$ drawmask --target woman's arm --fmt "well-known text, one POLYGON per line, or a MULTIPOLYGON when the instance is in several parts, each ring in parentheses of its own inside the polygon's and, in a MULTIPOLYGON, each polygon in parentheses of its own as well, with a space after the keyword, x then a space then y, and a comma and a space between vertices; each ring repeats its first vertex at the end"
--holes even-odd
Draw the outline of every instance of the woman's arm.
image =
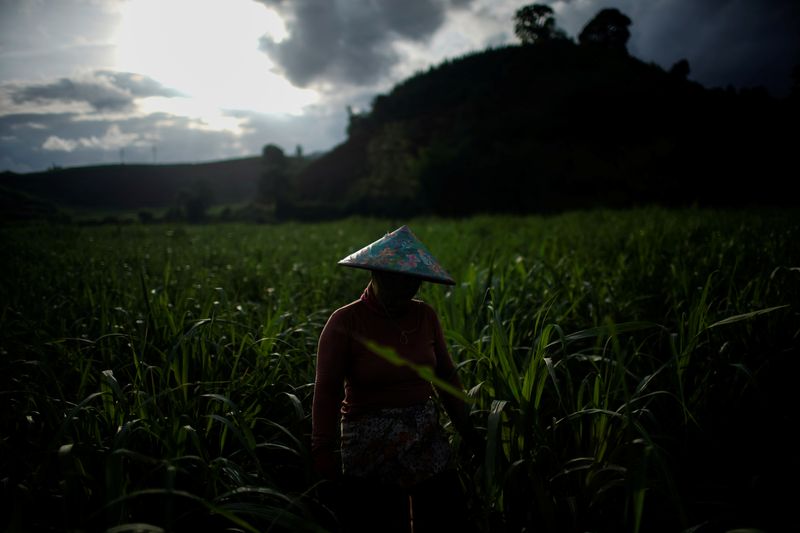
POLYGON ((311 450, 315 468, 319 474, 327 479, 337 479, 341 474, 340 460, 336 452, 336 444, 339 438, 340 412, 343 395, 346 356, 349 348, 349 339, 341 311, 337 311, 331 315, 320 336, 317 352, 315 385, 312 409, 312 446, 311 450))

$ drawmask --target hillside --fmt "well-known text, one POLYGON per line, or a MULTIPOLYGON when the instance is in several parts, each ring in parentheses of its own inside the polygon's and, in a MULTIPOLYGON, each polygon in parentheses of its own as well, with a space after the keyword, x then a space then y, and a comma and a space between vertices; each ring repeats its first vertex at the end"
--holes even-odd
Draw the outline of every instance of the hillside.
POLYGON ((37 173, 17 174, 7 172, 0 175, 0 185, 64 206, 87 208, 120 209, 157 208, 175 205, 181 194, 202 188, 209 197, 210 202, 215 204, 248 202, 255 198, 260 174, 260 157, 245 158, 207 163, 159 165, 133 164, 66 168, 37 173))
POLYGON ((64 220, 63 213, 53 204, 15 189, 11 189, 0 186, 0 222, 40 220, 42 219, 55 220, 64 220))
POLYGON ((775 100, 762 90, 738 91, 706 88, 677 74, 617 51, 560 41, 488 50, 446 62, 409 79, 374 99, 371 111, 351 117, 347 140, 308 166, 292 183, 297 215, 359 213, 398 215, 429 212, 446 215, 465 215, 478 212, 548 212, 595 206, 622 207, 641 204, 730 206, 795 204, 786 182, 796 171, 791 154, 797 144, 796 122, 798 116, 796 99, 775 100))
MULTIPOLYGON (((347 140, 327 152, 297 160, 287 157, 282 171, 266 180, 275 196, 276 219, 321 219, 353 214, 404 216, 423 214, 458 216, 487 212, 544 213, 591 207, 626 207, 642 205, 730 207, 798 205, 792 184, 798 168, 793 153, 800 144, 796 126, 800 113, 797 94, 779 101, 762 90, 709 89, 687 79, 688 68, 666 70, 616 50, 559 41, 490 49, 447 61, 407 79, 373 101, 370 111, 350 116, 347 140)), ((200 164, 160 165, 113 165, 62 169, 22 175, 0 174, 0 186, 63 207, 110 209, 171 208, 192 194, 202 196, 202 206, 254 202, 264 169, 261 156, 200 164)))

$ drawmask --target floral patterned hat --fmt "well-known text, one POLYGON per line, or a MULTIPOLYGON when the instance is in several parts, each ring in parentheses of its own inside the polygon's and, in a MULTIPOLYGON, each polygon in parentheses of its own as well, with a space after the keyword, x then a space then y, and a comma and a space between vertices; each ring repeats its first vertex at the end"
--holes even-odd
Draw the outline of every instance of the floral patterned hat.
POLYGON ((340 265, 371 270, 394 272, 415 276, 431 282, 452 285, 456 284, 454 279, 445 271, 423 243, 404 225, 365 247, 339 261, 340 265))

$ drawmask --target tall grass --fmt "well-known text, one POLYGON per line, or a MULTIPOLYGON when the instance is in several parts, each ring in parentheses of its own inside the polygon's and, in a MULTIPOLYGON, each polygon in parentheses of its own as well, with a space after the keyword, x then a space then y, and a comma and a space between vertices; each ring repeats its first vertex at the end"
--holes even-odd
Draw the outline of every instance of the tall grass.
POLYGON ((490 216, 461 220, 418 219, 410 221, 359 219, 317 224, 111 227, 25 226, 0 229, 7 258, 2 265, 0 356, 3 409, 1 452, 5 525, 13 530, 158 530, 335 531, 336 519, 317 497, 317 483, 308 455, 316 341, 330 311, 358 297, 368 274, 338 267, 335 261, 405 222, 459 281, 453 288, 424 284, 420 296, 436 308, 472 403, 472 420, 485 437, 485 448, 472 455, 452 432, 453 445, 462 449, 459 468, 475 520, 483 531, 672 531, 749 527, 771 530, 787 517, 787 493, 773 484, 787 468, 797 469, 797 452, 782 439, 797 416, 783 387, 796 380, 800 290, 799 218, 792 212, 642 210, 578 212, 549 218, 490 216))

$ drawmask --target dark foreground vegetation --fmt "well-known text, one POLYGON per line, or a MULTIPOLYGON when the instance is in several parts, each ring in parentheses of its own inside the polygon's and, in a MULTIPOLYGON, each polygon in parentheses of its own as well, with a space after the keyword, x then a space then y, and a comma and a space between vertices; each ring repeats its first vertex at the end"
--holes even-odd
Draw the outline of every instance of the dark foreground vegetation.
POLYGON ((451 288, 426 284, 419 295, 436 308, 473 404, 472 415, 485 440, 483 458, 460 454, 458 467, 475 524, 484 532, 715 532, 741 528, 784 532, 795 522, 800 456, 792 436, 799 420, 795 401, 800 343, 800 219, 795 211, 653 210, 597 210, 546 217, 496 216, 457 220, 422 218, 401 221, 364 218, 314 224, 244 225, 141 225, 90 227, 37 224, 0 227, 0 244, 7 253, 0 267, 0 392, 4 406, 0 420, 0 527, 12 531, 336 531, 335 517, 318 501, 320 486, 308 456, 315 345, 329 312, 355 298, 366 283, 366 273, 337 267, 336 260, 406 221, 459 282, 451 288))

